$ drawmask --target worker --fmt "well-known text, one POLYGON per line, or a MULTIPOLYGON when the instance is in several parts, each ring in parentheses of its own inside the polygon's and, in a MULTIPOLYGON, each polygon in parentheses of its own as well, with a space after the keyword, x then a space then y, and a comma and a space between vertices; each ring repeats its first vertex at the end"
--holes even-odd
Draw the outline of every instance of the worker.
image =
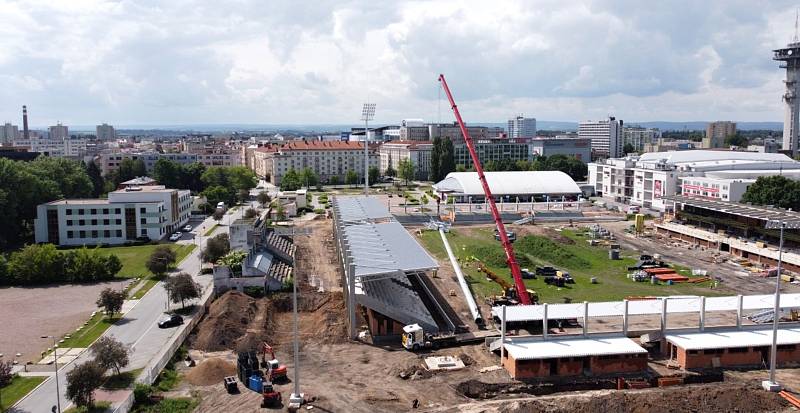
POLYGON ((413 409, 417 409, 419 406, 419 400, 415 398, 412 402, 412 407, 413 409))

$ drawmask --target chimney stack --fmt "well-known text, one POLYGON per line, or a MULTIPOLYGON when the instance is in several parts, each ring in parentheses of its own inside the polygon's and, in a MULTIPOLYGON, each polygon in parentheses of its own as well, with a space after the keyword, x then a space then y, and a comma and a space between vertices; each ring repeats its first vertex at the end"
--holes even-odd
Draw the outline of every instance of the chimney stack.
POLYGON ((23 138, 26 140, 30 139, 29 138, 29 129, 28 124, 27 109, 25 105, 23 105, 23 138))

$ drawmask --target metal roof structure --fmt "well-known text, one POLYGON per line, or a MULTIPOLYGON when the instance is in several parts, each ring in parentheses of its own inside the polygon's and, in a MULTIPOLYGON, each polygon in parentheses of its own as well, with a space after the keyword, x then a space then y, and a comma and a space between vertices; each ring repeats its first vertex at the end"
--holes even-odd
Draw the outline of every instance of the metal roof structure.
POLYGON ((375 197, 357 196, 334 196, 332 203, 334 211, 342 222, 346 223, 357 222, 367 222, 375 220, 392 219, 393 217, 388 210, 387 206, 380 202, 375 197))
MULTIPOLYGON (((772 344, 772 329, 760 329, 758 330, 735 330, 680 334, 669 334, 665 336, 666 340, 676 346, 686 350, 720 349, 723 348, 751 347, 768 346, 772 344)), ((800 344, 800 328, 778 328, 777 345, 783 345, 800 344)))
POLYGON ((685 151, 675 151, 653 152, 645 153, 639 156, 639 160, 648 162, 664 160, 668 163, 672 164, 702 162, 716 162, 721 163, 737 161, 742 162, 794 162, 791 158, 786 155, 778 153, 762 153, 738 151, 698 150, 689 150, 685 151))
POLYGON ((608 337, 555 339, 544 340, 535 338, 507 338, 504 346, 510 357, 516 360, 530 360, 569 357, 579 357, 613 355, 646 354, 646 350, 627 337, 615 336, 608 337))
MULTIPOLYGON (((628 315, 656 315, 661 314, 664 300, 667 304, 667 314, 700 312, 702 298, 698 296, 684 297, 666 297, 658 299, 628 301, 628 315)), ((510 306, 506 308, 506 321, 510 323, 543 320, 544 316, 544 305, 532 305, 528 306, 510 306)), ((547 316, 548 320, 583 318, 584 314, 584 303, 576 304, 547 304, 547 316)), ((588 317, 595 317, 624 316, 625 302, 621 301, 615 302, 600 302, 588 303, 588 317)), ((738 307, 738 296, 705 297, 705 311, 736 311, 738 307)), ((742 310, 748 310, 769 309, 774 307, 774 294, 742 296, 742 310)), ((800 294, 781 294, 780 308, 795 308, 800 307, 800 294)), ((493 316, 499 319, 502 314, 502 307, 493 307, 491 311, 493 316)))
MULTIPOLYGON (((542 195, 549 194, 557 195, 568 194, 580 194, 581 190, 570 176, 560 171, 502 171, 498 172, 486 172, 485 176, 494 196, 525 194, 538 194, 542 195)), ((483 196, 484 193, 476 172, 451 172, 444 179, 432 186, 439 192, 449 192, 461 195, 483 196)))
POLYGON ((690 197, 676 195, 674 196, 664 196, 663 199, 673 202, 714 211, 767 221, 779 221, 786 222, 788 227, 792 227, 797 228, 800 224, 800 212, 771 207, 750 205, 741 203, 690 197))
POLYGON ((438 268, 438 264, 419 244, 400 223, 393 221, 382 223, 368 223, 344 226, 342 235, 345 241, 356 266, 356 277, 363 277, 397 272, 424 271, 438 268))

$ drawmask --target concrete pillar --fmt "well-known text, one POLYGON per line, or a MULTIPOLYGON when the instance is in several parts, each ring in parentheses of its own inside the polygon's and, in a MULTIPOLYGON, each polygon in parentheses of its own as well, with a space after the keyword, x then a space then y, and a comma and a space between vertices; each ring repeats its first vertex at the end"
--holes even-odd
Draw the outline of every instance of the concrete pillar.
POLYGON ((588 337, 588 325, 589 303, 586 301, 584 301, 584 305, 583 326, 583 333, 584 337, 588 337))
POLYGON ((356 316, 355 283, 356 267, 351 256, 350 256, 348 267, 349 271, 348 282, 348 288, 349 314, 351 339, 356 340, 358 335, 356 323, 356 316))
POLYGON ((501 367, 502 365, 505 354, 504 348, 506 329, 506 305, 502 306, 501 330, 501 348, 500 355, 501 355, 500 362, 501 367))
POLYGON ((628 330, 629 328, 628 311, 629 303, 627 299, 626 299, 624 300, 623 301, 623 335, 627 337, 628 330))
POLYGON ((699 321, 700 332, 704 332, 705 326, 705 316, 706 298, 705 296, 701 296, 700 308, 699 321))
POLYGON ((543 307, 543 317, 542 321, 543 323, 542 330, 543 328, 542 335, 544 340, 548 339, 547 335, 548 331, 548 304, 544 302, 543 307))
POLYGON ((666 330, 667 322, 667 298, 662 298, 662 302, 661 323, 661 331, 662 335, 664 335, 666 330))
POLYGON ((742 327, 743 305, 743 295, 739 294, 738 296, 737 294, 737 312, 736 323, 737 329, 741 329, 742 327))

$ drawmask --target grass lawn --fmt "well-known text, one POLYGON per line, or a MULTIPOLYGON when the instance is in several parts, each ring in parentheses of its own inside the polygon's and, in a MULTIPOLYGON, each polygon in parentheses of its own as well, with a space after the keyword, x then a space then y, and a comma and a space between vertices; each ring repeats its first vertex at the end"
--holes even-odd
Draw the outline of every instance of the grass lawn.
POLYGON ((136 292, 136 293, 131 296, 130 299, 136 299, 134 300, 142 299, 147 292, 160 281, 152 276, 148 278, 141 281, 142 285, 136 292))
MULTIPOLYGON (((534 236, 520 237, 514 246, 521 267, 533 270, 536 265, 550 265, 568 271, 577 282, 560 288, 546 284, 541 277, 534 280, 525 280, 525 284, 539 295, 540 302, 561 303, 568 299, 574 302, 588 301, 592 302, 620 300, 628 296, 705 295, 709 296, 720 295, 717 291, 709 289, 711 283, 678 283, 671 286, 632 281, 627 278, 627 267, 635 264, 638 255, 636 251, 625 250, 621 252, 621 260, 609 260, 607 246, 590 246, 581 232, 565 230, 560 234, 569 239, 560 241, 552 237, 534 236), (590 277, 597 277, 598 284, 590 284, 590 277)), ((513 283, 510 273, 504 262, 504 255, 501 244, 495 240, 491 229, 454 229, 447 235, 450 243, 474 292, 483 297, 500 294, 500 287, 479 272, 475 258, 481 261, 497 274, 513 283)), ((450 265, 438 231, 425 231, 422 236, 422 242, 428 251, 450 265)), ((681 273, 688 275, 685 268, 680 267, 681 273)))
POLYGON ((205 230, 204 236, 208 237, 209 236, 210 236, 219 225, 218 223, 215 223, 213 226, 206 231, 205 230))
POLYGON ((117 277, 128 278, 140 276, 147 276, 152 274, 146 269, 145 264, 151 253, 160 245, 169 245, 176 253, 177 257, 176 262, 180 262, 184 258, 193 251, 196 245, 192 244, 165 244, 153 245, 149 244, 147 245, 114 247, 104 248, 100 250, 115 255, 122 261, 123 267, 117 277))
POLYGON ((45 377, 25 377, 15 376, 12 380, 10 384, 4 387, 0 388, 0 411, 4 412, 10 407, 31 391, 42 382, 45 380, 45 377))
POLYGON ((92 408, 82 407, 72 407, 64 411, 64 413, 103 413, 107 411, 111 406, 111 402, 96 402, 92 408))
POLYGON ((88 320, 88 325, 84 326, 79 332, 72 332, 69 339, 65 339, 64 343, 60 343, 58 347, 65 348, 63 347, 71 348, 75 347, 80 348, 86 348, 102 335, 106 329, 119 320, 121 316, 117 313, 113 319, 108 319, 102 311, 98 311, 95 315, 88 320))

